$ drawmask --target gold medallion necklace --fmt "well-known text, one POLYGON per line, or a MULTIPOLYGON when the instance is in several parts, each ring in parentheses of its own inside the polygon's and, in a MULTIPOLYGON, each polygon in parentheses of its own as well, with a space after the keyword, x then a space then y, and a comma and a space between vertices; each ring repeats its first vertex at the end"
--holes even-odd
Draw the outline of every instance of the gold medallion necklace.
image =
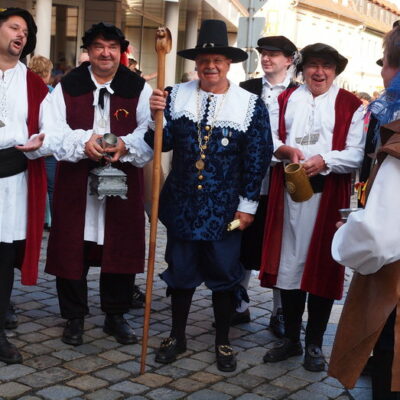
MULTIPOLYGON (((203 178, 202 172, 205 167, 206 154, 205 153, 208 147, 208 143, 211 137, 213 130, 217 117, 222 109, 225 99, 230 87, 229 82, 228 83, 228 87, 224 92, 221 100, 218 107, 215 111, 212 119, 210 125, 206 125, 204 128, 206 132, 203 137, 201 126, 201 122, 203 118, 201 112, 201 103, 200 84, 198 85, 197 90, 197 115, 198 119, 197 126, 198 141, 199 151, 199 159, 195 162, 195 166, 198 171, 198 179, 201 181, 203 178)), ((202 189, 202 185, 198 185, 198 189, 202 189)), ((211 96, 209 95, 209 101, 211 96)), ((209 111, 209 105, 208 108, 209 111)))

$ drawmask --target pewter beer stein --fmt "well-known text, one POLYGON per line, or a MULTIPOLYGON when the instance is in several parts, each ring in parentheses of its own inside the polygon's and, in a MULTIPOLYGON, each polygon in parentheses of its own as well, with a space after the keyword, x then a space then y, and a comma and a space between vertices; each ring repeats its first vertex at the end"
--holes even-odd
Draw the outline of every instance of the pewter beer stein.
MULTIPOLYGON (((124 172, 116 168, 112 167, 111 162, 105 166, 94 168, 89 174, 89 181, 90 195, 97 195, 99 200, 101 200, 105 197, 118 196, 123 199, 127 199, 127 192, 128 188, 126 182, 127 177, 124 172)), ((117 136, 111 133, 106 133, 103 137, 99 139, 99 142, 105 151, 104 155, 107 155, 106 149, 113 147, 117 144, 118 140, 117 136)))

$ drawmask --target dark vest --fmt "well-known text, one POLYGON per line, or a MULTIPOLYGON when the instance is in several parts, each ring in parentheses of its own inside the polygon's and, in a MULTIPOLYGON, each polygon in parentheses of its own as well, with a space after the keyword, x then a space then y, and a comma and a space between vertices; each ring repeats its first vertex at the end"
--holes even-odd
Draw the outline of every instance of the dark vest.
MULTIPOLYGON (((134 273, 143 272, 145 244, 144 239, 143 171, 129 163, 115 162, 114 166, 124 171, 127 175, 128 193, 128 200, 112 197, 106 199, 105 228, 104 246, 92 245, 90 254, 85 253, 84 238, 84 230, 88 176, 91 169, 99 165, 87 158, 75 163, 59 162, 57 168, 51 233, 49 239, 46 272, 68 279, 80 279, 85 265, 100 265, 104 273, 134 273)), ((123 136, 133 132, 137 125, 136 118, 136 110, 139 97, 144 85, 144 80, 121 65, 111 85, 115 93, 110 96, 110 124, 111 132, 118 136, 123 136), (117 112, 122 109, 128 112, 117 112)), ((93 93, 95 86, 91 79, 85 62, 81 67, 76 68, 61 81, 66 109, 66 120, 71 129, 92 129, 94 120, 93 93)))

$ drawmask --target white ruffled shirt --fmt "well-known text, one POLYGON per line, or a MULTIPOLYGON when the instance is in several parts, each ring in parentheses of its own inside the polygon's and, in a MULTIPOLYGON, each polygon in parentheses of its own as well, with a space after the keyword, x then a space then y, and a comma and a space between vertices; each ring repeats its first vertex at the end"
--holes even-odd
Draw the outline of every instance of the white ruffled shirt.
MULTIPOLYGON (((61 85, 57 86, 44 104, 43 113, 43 130, 45 137, 43 145, 38 151, 27 153, 28 157, 35 158, 48 154, 53 154, 57 160, 62 161, 77 162, 88 157, 84 154, 85 144, 94 133, 99 134, 110 132, 110 121, 109 116, 110 96, 105 93, 103 111, 98 104, 98 97, 100 89, 105 87, 110 94, 114 93, 110 86, 111 81, 104 84, 98 84, 91 72, 91 77, 96 86, 93 105, 95 109, 93 129, 86 130, 80 129, 72 130, 66 120, 66 108, 61 85)), ((128 153, 120 158, 120 162, 129 162, 138 167, 142 167, 152 159, 153 151, 146 143, 143 138, 146 131, 150 117, 149 99, 152 92, 151 87, 146 83, 140 95, 136 111, 137 127, 133 132, 120 138, 125 142, 128 153)), ((89 194, 89 181, 88 184, 85 219, 84 240, 94 242, 100 245, 104 244, 105 210, 106 198, 100 200, 95 196, 89 194)))
POLYGON ((398 187, 400 180, 400 160, 388 155, 381 165, 370 192, 365 209, 350 214, 346 223, 337 230, 332 243, 332 256, 339 263, 354 270, 363 275, 375 273, 384 266, 400 259, 400 248, 399 244, 400 230, 400 213, 398 209, 400 202, 400 191, 398 187))

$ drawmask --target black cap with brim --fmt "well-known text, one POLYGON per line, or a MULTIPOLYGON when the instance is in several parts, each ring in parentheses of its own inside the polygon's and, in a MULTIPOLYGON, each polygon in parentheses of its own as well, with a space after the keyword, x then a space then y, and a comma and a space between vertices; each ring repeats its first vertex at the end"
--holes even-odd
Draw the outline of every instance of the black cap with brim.
POLYGON ((37 27, 35 22, 31 14, 27 10, 19 8, 11 7, 5 9, 0 7, 0 20, 6 20, 12 16, 18 16, 22 17, 25 21, 27 25, 28 29, 28 35, 27 42, 21 54, 20 59, 25 57, 34 51, 36 44, 36 39, 37 27))
POLYGON ((115 25, 103 22, 92 25, 90 29, 87 30, 82 38, 83 45, 81 47, 87 49, 93 42, 97 37, 102 37, 106 40, 115 40, 120 43, 121 53, 125 52, 129 45, 129 41, 125 39, 125 37, 121 30, 115 26, 115 25))
POLYGON ((221 20, 204 20, 201 25, 197 41, 197 44, 195 48, 182 50, 177 52, 178 55, 186 59, 195 60, 196 57, 201 54, 221 54, 232 60, 233 63, 244 61, 248 58, 248 54, 244 51, 238 48, 232 47, 228 45, 228 39, 227 28, 225 22, 221 20))
POLYGON ((327 58, 331 60, 335 63, 336 67, 336 76, 343 72, 347 65, 348 59, 341 55, 337 50, 330 46, 322 43, 314 43, 316 44, 309 45, 305 47, 300 51, 301 55, 301 62, 297 65, 296 70, 298 72, 302 71, 305 63, 312 57, 323 58, 327 58))
POLYGON ((284 36, 270 36, 268 37, 264 37, 259 39, 257 43, 258 46, 257 49, 260 53, 264 50, 271 51, 279 51, 284 53, 288 57, 292 56, 297 50, 296 46, 289 39, 284 36))

